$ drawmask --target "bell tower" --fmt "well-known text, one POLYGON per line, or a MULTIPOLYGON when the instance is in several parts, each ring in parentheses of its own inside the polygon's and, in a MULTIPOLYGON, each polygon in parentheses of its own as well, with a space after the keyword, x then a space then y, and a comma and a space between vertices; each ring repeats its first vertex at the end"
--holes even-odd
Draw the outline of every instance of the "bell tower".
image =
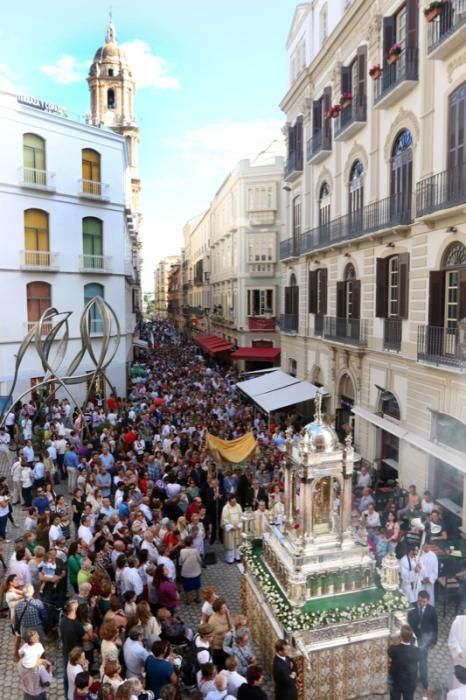
POLYGON ((139 219, 140 206, 139 202, 140 184, 138 169, 138 156, 139 130, 134 113, 135 82, 125 52, 117 43, 115 26, 110 18, 103 46, 97 50, 90 68, 89 75, 87 79, 90 91, 91 105, 89 123, 95 126, 106 126, 125 137, 128 145, 128 154, 132 187, 132 210, 139 219))

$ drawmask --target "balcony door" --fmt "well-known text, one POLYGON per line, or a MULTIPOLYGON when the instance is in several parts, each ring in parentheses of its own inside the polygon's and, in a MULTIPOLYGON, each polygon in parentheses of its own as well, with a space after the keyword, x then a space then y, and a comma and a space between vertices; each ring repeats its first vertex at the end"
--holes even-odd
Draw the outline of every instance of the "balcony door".
POLYGON ((337 307, 336 330, 338 338, 357 340, 359 337, 361 285, 360 280, 356 280, 356 274, 355 269, 352 263, 348 263, 345 268, 344 275, 344 280, 337 282, 337 307))
POLYGON ((435 356, 447 358, 457 357, 461 350, 459 345, 458 322, 466 316, 466 248, 460 241, 450 244, 444 253, 441 271, 430 271, 429 308, 428 354, 435 356))
POLYGON ((83 220, 83 266, 87 269, 103 269, 103 243, 102 220, 92 217, 85 217, 83 220))
POLYGON ((411 209, 412 183, 413 154, 412 143, 412 136, 410 131, 405 129, 399 133, 393 145, 391 163, 391 211, 392 215, 410 215, 411 209))
POLYGON ((49 222, 47 212, 35 209, 29 209, 24 212, 25 259, 25 265, 48 266, 50 261, 49 244, 49 222))
POLYGON ((448 199, 453 202, 466 192, 466 164, 465 141, 466 119, 466 83, 464 83, 449 97, 448 152, 447 156, 448 178, 448 199))
POLYGON ((45 140, 36 134, 27 133, 23 135, 23 151, 24 181, 36 185, 46 185, 46 161, 45 140))
POLYGON ((364 169, 361 161, 356 160, 351 168, 348 187, 348 193, 349 199, 348 203, 349 223, 350 232, 356 234, 360 233, 362 229, 362 218, 364 194, 363 178, 364 176, 364 169))
POLYGON ((323 243, 328 241, 329 237, 331 210, 330 188, 327 182, 324 182, 321 186, 319 193, 319 199, 318 203, 319 209, 318 213, 319 231, 319 242, 323 243))
POLYGON ((30 328, 32 324, 37 323, 47 308, 51 307, 51 286, 44 282, 31 282, 26 286, 28 327, 30 328))
POLYGON ((292 212, 292 229, 293 255, 299 255, 299 245, 301 234, 301 220, 302 214, 301 203, 301 199, 300 194, 293 199, 292 212))

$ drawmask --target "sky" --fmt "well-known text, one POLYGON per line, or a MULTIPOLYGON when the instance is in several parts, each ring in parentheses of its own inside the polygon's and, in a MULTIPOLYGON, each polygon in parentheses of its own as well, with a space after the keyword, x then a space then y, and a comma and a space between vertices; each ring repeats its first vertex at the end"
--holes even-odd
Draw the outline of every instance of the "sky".
MULTIPOLYGON (((286 41, 297 0, 114 0, 111 4, 118 44, 125 48, 137 84, 136 113, 140 128, 139 158, 142 195, 143 291, 153 291, 153 272, 159 258, 180 252, 183 224, 208 207, 216 191, 238 160, 245 157, 254 158, 266 148, 270 154, 282 152, 283 137, 281 130, 285 119, 278 106, 287 89, 286 41)), ((85 78, 93 56, 104 40, 109 17, 110 4, 102 0, 82 0, 78 2, 18 0, 0 0, 0 86, 62 105, 72 118, 83 117, 89 110, 89 94, 85 78)))

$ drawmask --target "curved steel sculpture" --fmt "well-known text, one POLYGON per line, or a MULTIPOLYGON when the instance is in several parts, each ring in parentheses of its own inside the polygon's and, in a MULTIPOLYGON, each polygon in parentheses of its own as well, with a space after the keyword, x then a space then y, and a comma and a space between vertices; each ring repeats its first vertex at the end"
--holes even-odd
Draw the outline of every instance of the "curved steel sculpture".
POLYGON ((100 374, 113 391, 111 383, 106 375, 106 370, 115 357, 121 340, 120 325, 116 314, 111 306, 100 297, 94 297, 85 306, 80 318, 80 332, 81 346, 79 350, 61 375, 60 371, 67 352, 69 340, 69 325, 68 320, 73 312, 60 312, 54 307, 47 308, 40 318, 28 332, 20 346, 15 361, 15 369, 11 388, 0 414, 0 425, 3 425, 7 412, 32 391, 55 384, 60 385, 76 406, 77 404, 68 386, 90 381, 85 403, 88 401, 95 380, 100 374), (33 387, 28 388, 13 400, 13 396, 17 381, 21 364, 28 348, 35 348, 44 372, 44 379, 33 387), (102 324, 102 334, 97 337, 101 345, 98 353, 93 349, 91 325, 97 318, 102 324), (87 352, 95 368, 92 372, 75 374, 87 352), (111 336, 112 320, 115 325, 115 334, 111 336))

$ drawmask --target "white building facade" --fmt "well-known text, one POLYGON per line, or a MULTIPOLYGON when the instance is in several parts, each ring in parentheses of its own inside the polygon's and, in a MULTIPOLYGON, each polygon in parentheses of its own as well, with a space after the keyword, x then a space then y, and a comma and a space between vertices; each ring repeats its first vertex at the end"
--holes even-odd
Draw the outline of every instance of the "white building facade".
MULTIPOLYGON (((131 183, 125 138, 112 131, 72 121, 53 105, 0 92, 0 121, 2 125, 2 158, 0 164, 0 204, 3 222, 0 286, 3 310, 0 326, 0 395, 8 394, 14 370, 15 356, 22 339, 48 306, 54 306, 60 311, 71 311, 68 350, 63 367, 76 355, 81 345, 79 322, 85 303, 93 297, 100 296, 114 309, 121 325, 121 341, 116 357, 106 373, 119 395, 126 394, 126 371, 132 348, 132 335, 135 323, 132 295, 134 273, 131 256, 131 239, 127 224, 127 213, 131 208, 131 183)), ((22 362, 15 395, 31 387, 45 374, 37 355, 31 347, 22 362)), ((104 331, 98 313, 92 312, 90 329, 97 348, 104 331)), ((87 389, 85 383, 72 388, 77 401, 84 399, 87 389)), ((86 355, 77 373, 91 372, 95 366, 86 355)))
POLYGON ((356 447, 384 481, 397 477, 404 486, 414 482, 419 490, 430 488, 453 520, 461 521, 466 514, 466 353, 465 340, 466 294, 466 193, 464 136, 466 124, 465 2, 448 2, 435 18, 425 17, 416 0, 346 3, 330 0, 326 3, 311 2, 298 6, 288 42, 291 85, 281 104, 287 118, 288 159, 285 171, 287 187, 286 230, 281 243, 282 281, 282 367, 295 370, 300 378, 324 385, 328 392, 327 411, 336 415, 337 428, 353 422, 356 447), (321 14, 337 20, 322 33, 321 14))
POLYGON ((180 260, 179 256, 167 256, 160 260, 154 273, 154 304, 155 314, 157 318, 167 318, 168 304, 169 274, 172 267, 179 264, 180 260))

